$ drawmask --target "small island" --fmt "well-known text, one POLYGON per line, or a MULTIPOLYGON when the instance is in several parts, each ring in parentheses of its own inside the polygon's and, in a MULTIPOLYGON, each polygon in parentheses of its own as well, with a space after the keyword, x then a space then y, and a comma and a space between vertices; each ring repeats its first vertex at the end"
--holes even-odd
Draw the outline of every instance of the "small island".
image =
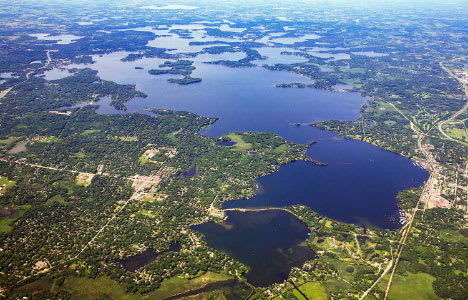
POLYGON ((173 78, 168 79, 168 82, 172 83, 176 83, 180 85, 186 85, 199 82, 203 80, 200 78, 194 78, 190 76, 192 72, 196 68, 192 65, 194 61, 184 60, 174 61, 176 62, 167 61, 163 64, 159 65, 160 68, 169 68, 167 69, 152 69, 148 71, 149 74, 154 75, 172 74, 177 75, 184 75, 184 77, 179 79, 173 78))

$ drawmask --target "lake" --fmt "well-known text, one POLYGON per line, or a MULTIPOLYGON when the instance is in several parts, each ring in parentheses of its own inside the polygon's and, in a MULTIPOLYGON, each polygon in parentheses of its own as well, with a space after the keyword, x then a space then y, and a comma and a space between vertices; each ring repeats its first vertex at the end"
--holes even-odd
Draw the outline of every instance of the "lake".
POLYGON ((407 189, 421 186, 428 177, 427 171, 413 164, 411 160, 396 154, 356 140, 346 140, 324 130, 317 143, 310 146, 307 152, 308 156, 315 160, 327 163, 327 166, 318 166, 310 162, 298 161, 280 167, 279 171, 259 179, 258 183, 261 187, 261 192, 251 198, 228 201, 223 203, 223 208, 247 208, 284 207, 298 204, 307 206, 320 214, 339 221, 356 224, 365 227, 376 227, 388 229, 396 229, 401 227, 400 212, 396 197, 398 192, 407 189))
MULTIPOLYGON (((363 142, 343 140, 336 135, 310 126, 293 126, 294 123, 310 123, 327 120, 355 120, 363 103, 368 100, 357 93, 328 91, 311 88, 298 89, 294 88, 281 89, 276 87, 276 83, 304 82, 309 84, 311 79, 291 73, 272 71, 260 67, 244 68, 233 68, 203 63, 195 58, 196 69, 191 76, 203 78, 203 82, 186 86, 180 86, 166 81, 174 75, 151 75, 146 71, 164 62, 164 59, 150 58, 129 62, 120 61, 129 53, 119 52, 92 57, 97 63, 87 66, 97 70, 101 78, 124 84, 133 83, 140 90, 148 94, 147 98, 137 98, 127 103, 128 111, 117 111, 109 105, 110 99, 106 98, 100 101, 99 113, 126 113, 135 111, 147 114, 146 107, 188 111, 201 115, 220 118, 213 125, 200 131, 206 136, 217 137, 236 131, 258 131, 273 132, 295 143, 318 142, 309 149, 308 155, 316 160, 328 163, 329 167, 318 167, 309 163, 299 162, 282 167, 279 172, 259 181, 274 181, 272 192, 265 183, 265 193, 250 199, 238 200, 236 205, 240 207, 282 207, 286 205, 305 204, 323 215, 345 222, 391 229, 399 228, 399 211, 396 199, 398 191, 422 185, 428 174, 410 160, 363 142), (278 198, 287 194, 296 196, 287 200, 278 198), (289 176, 295 178, 294 182, 283 179, 289 176), (135 69, 136 65, 144 69, 135 69)), ((52 79, 69 75, 66 70, 55 69, 46 73, 46 78, 52 79)), ((204 60, 211 61, 217 60, 217 55, 204 54, 204 60)), ((233 202, 228 202, 224 207, 234 207, 233 202)))
MULTIPOLYGON (((221 60, 237 60, 245 57, 245 53, 200 54, 193 58, 195 69, 191 77, 203 78, 201 82, 184 86, 168 83, 169 78, 181 78, 176 75, 149 75, 148 70, 157 68, 167 59, 147 58, 131 62, 121 62, 129 53, 118 52, 93 57, 94 65, 73 65, 45 72, 45 78, 51 80, 70 76, 68 68, 91 68, 97 70, 100 78, 123 84, 135 84, 137 89, 147 94, 148 98, 136 98, 126 103, 128 111, 118 111, 109 105, 110 99, 106 97, 100 100, 97 112, 103 114, 148 113, 145 108, 167 109, 192 112, 203 116, 220 118, 214 124, 202 130, 202 134, 211 137, 219 137, 231 132, 242 131, 273 132, 290 141, 301 144, 318 141, 309 147, 307 155, 315 160, 327 163, 327 166, 318 166, 309 162, 299 161, 282 166, 276 173, 257 179, 263 190, 251 198, 228 201, 223 204, 224 208, 243 207, 247 208, 274 207, 278 208, 296 204, 302 204, 323 215, 337 220, 362 226, 395 229, 400 227, 400 213, 396 197, 398 192, 409 188, 421 186, 428 177, 428 173, 406 158, 357 140, 344 140, 335 134, 306 125, 293 126, 297 123, 306 124, 329 120, 353 121, 358 118, 362 106, 368 99, 354 92, 337 92, 308 88, 275 88, 278 83, 313 83, 311 79, 291 73, 268 70, 259 66, 248 68, 233 68, 205 63, 221 60)), ((244 212, 229 211, 227 220, 221 223, 209 222, 192 227, 204 234, 208 246, 225 252, 249 266, 252 270, 245 276, 253 285, 264 286, 285 280, 292 266, 299 266, 314 256, 311 250, 303 245, 308 236, 308 227, 291 214, 278 210, 244 212)), ((151 31, 162 36, 150 41, 149 45, 174 49, 170 53, 184 53, 202 50, 211 46, 190 45, 190 41, 217 41, 221 44, 233 41, 235 37, 223 38, 211 37, 206 34, 206 25, 191 23, 190 28, 177 25, 170 29, 190 29, 193 39, 183 38, 165 28, 141 28, 136 30, 151 31)), ((286 46, 318 37, 313 34, 293 37, 286 37, 270 33, 263 39, 267 44, 282 43, 279 48, 265 47, 257 48, 267 59, 253 62, 257 64, 291 63, 305 61, 301 56, 280 54, 293 49, 286 46)), ((312 55, 329 59, 350 59, 346 49, 310 47, 306 51, 312 55), (332 49, 341 53, 329 53, 332 49)), ((186 178, 196 174, 196 168, 190 168, 186 174, 186 178)), ((360 55, 377 56, 381 54, 363 51, 360 55)), ((341 90, 350 86, 335 86, 341 90)), ((154 251, 147 253, 153 259, 154 251)), ((238 30, 224 26, 225 30, 238 30)))
POLYGON ((152 262, 160 255, 164 253, 171 252, 179 252, 181 249, 181 243, 177 242, 170 245, 168 249, 158 253, 155 249, 151 248, 147 249, 141 253, 127 257, 119 261, 125 270, 133 272, 152 262))
POLYGON ((221 223, 209 222, 191 227, 204 235, 208 246, 225 252, 234 258, 249 266, 250 270, 246 275, 247 281, 256 286, 267 286, 273 283, 288 279, 290 268, 301 265, 306 261, 314 258, 314 252, 303 243, 308 239, 310 232, 307 225, 288 212, 280 210, 267 210, 265 211, 244 212, 230 211, 226 213, 227 219, 221 223))
MULTIPOLYGON (((303 143, 311 141, 313 137, 305 136, 291 124, 295 123, 308 123, 329 120, 353 120, 357 118, 362 104, 368 100, 357 93, 342 93, 310 88, 303 89, 291 88, 276 88, 276 84, 297 82, 308 84, 312 82, 309 78, 295 74, 268 70, 262 67, 242 68, 233 68, 217 65, 208 64, 195 60, 195 68, 192 77, 202 78, 202 82, 185 86, 169 83, 167 79, 177 77, 173 75, 150 75, 147 71, 164 63, 165 59, 148 58, 131 62, 122 62, 121 59, 129 54, 124 51, 101 56, 94 56, 95 64, 87 65, 70 65, 65 70, 55 69, 45 72, 45 79, 52 80, 69 76, 68 69, 76 67, 83 68, 87 67, 97 70, 100 78, 123 84, 136 84, 137 89, 147 94, 148 98, 137 98, 126 103, 129 112, 145 113, 144 109, 148 107, 192 112, 203 116, 220 118, 212 125, 201 132, 209 137, 218 137, 234 131, 250 131, 273 132, 293 142, 303 143), (140 66, 144 69, 134 69, 140 66)), ((219 56, 226 57, 229 53, 216 55, 203 54, 204 61, 219 61, 219 56)), ((106 113, 119 113, 111 107, 101 110, 106 113)), ((240 53, 230 53, 236 58, 240 53)))

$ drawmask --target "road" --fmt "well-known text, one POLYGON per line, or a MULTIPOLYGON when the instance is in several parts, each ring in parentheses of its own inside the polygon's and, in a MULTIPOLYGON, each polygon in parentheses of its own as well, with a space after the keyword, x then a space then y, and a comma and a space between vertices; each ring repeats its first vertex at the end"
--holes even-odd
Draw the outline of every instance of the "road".
POLYGON ((379 278, 373 283, 369 289, 365 291, 361 297, 360 296, 359 300, 363 300, 368 294, 378 283, 387 273, 389 271, 393 264, 393 260, 391 260, 379 278))
MULTIPOLYGON (((438 123, 438 129, 441 133, 444 136, 448 139, 454 141, 465 144, 467 144, 455 139, 446 134, 443 129, 443 126, 450 123, 468 109, 468 85, 457 76, 449 69, 443 65, 443 62, 440 62, 439 64, 443 70, 447 72, 449 76, 457 80, 462 86, 464 90, 465 94, 466 102, 464 106, 450 117, 447 119, 438 123)), ((458 59, 457 59, 453 61, 460 60, 458 59)))
MULTIPOLYGON (((51 56, 50 55, 51 52, 56 52, 59 50, 47 50, 46 57, 47 55, 47 60, 45 64, 39 70, 48 68, 52 60, 51 56)), ((11 87, 0 92, 0 99, 1 99, 7 95, 12 89, 18 85, 19 85, 19 83, 11 87)), ((32 70, 27 73, 26 74, 26 79, 24 82, 28 80, 30 77, 30 76, 36 71, 32 70)))
MULTIPOLYGON (((426 167, 430 173, 430 176, 424 187, 420 197, 416 205, 413 209, 413 212, 408 223, 408 225, 402 234, 402 238, 400 240, 400 246, 387 286, 385 293, 384 300, 386 300, 392 283, 393 277, 410 231, 411 231, 412 225, 421 202, 428 202, 434 190, 435 178, 438 174, 440 167, 430 151, 422 143, 424 139, 433 129, 437 125, 438 129, 443 135, 451 140, 457 141, 450 137, 443 131, 442 127, 446 124, 454 120, 468 109, 468 101, 467 101, 463 107, 448 118, 439 122, 433 126, 425 133, 421 134, 419 129, 400 111, 392 104, 390 103, 393 107, 411 123, 411 128, 415 131, 418 136, 418 148, 425 156, 425 163, 426 167)), ((446 67, 440 62, 441 68, 448 73, 450 77, 454 78, 462 84, 466 96, 468 100, 468 86, 456 76, 446 67)))

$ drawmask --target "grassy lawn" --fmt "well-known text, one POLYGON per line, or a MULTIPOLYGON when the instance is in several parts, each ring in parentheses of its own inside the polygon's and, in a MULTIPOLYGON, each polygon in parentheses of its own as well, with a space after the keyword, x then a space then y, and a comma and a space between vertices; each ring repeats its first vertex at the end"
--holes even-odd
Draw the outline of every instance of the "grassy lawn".
POLYGON ((344 73, 352 73, 354 74, 359 73, 363 73, 366 71, 362 68, 340 68, 340 71, 344 73))
POLYGON ((352 286, 344 281, 339 279, 329 279, 325 283, 324 282, 326 291, 330 293, 332 292, 336 292, 338 290, 344 290, 352 288, 352 286))
POLYGON ((250 149, 252 145, 250 143, 246 143, 242 138, 241 136, 235 133, 231 133, 227 135, 225 135, 229 138, 234 142, 236 142, 236 143, 232 148, 239 151, 246 151, 250 149))
POLYGON ((86 130, 80 134, 84 135, 87 135, 97 133, 101 131, 102 130, 96 129, 88 129, 90 130, 86 130))
MULTIPOLYGON (((133 300, 142 299, 161 300, 169 296, 200 288, 209 283, 231 279, 234 278, 227 275, 208 272, 194 279, 189 279, 177 276, 166 280, 162 282, 161 287, 153 292, 143 296, 139 294, 129 293, 116 281, 106 276, 99 277, 94 279, 81 277, 68 277, 65 281, 63 285, 59 288, 71 292, 71 300, 94 300, 101 296, 106 295, 114 300, 133 300)), ((22 293, 32 293, 40 291, 49 290, 53 287, 53 282, 49 279, 41 279, 24 286, 17 290, 22 293)))
POLYGON ((149 211, 145 209, 143 209, 139 210, 139 212, 140 214, 145 216, 148 217, 154 218, 155 216, 149 211))
MULTIPOLYGON (((320 283, 316 282, 308 282, 310 283, 305 283, 305 284, 298 287, 302 293, 303 292, 309 299, 320 300, 327 300, 328 296, 325 289, 320 283)), ((299 299, 303 299, 303 297, 297 290, 293 290, 294 295, 299 299)))
POLYGON ((0 139, 0 145, 5 145, 9 146, 10 145, 19 139, 20 137, 9 136, 7 139, 0 139))
POLYGON ((143 165, 145 165, 149 160, 146 154, 142 154, 139 158, 139 160, 138 158, 140 164, 143 165))
POLYGON ((67 205, 68 204, 65 200, 61 195, 55 195, 46 201, 46 205, 52 205, 54 203, 58 203, 63 205, 67 205))
POLYGON ((75 153, 75 156, 79 158, 83 158, 87 157, 86 152, 85 154, 83 150, 79 150, 81 151, 77 153, 75 153))
POLYGON ((126 293, 124 288, 117 282, 113 280, 108 277, 99 277, 95 279, 84 278, 80 277, 68 277, 65 281, 62 287, 63 289, 67 290, 72 294, 71 299, 93 300, 103 295, 108 295, 111 299, 120 300, 126 300, 141 299, 141 296, 137 294, 126 293))
POLYGON ((28 294, 44 290, 49 290, 51 289, 53 285, 53 280, 51 279, 43 278, 30 283, 25 285, 21 287, 16 290, 20 293, 23 293, 28 294))
MULTIPOLYGON (((415 274, 411 273, 408 273, 408 276, 402 276, 395 273, 393 280, 392 285, 389 292, 389 298, 396 300, 404 300, 408 299, 417 300, 425 300, 440 299, 436 295, 433 289, 432 284, 435 279, 435 277, 425 273, 419 273, 415 274)), ((379 287, 383 290, 387 289, 386 288, 386 284, 388 281, 388 275, 379 283, 379 287)))
POLYGON ((60 139, 54 136, 38 136, 33 140, 36 140, 42 143, 56 143, 60 141, 60 139))
POLYGON ((15 181, 12 181, 8 180, 8 178, 1 176, 0 177, 0 188, 1 188, 0 192, 0 196, 4 194, 6 191, 8 189, 12 187, 16 184, 15 181))
POLYGON ((178 139, 177 140, 177 135, 181 133, 182 131, 183 133, 183 129, 179 129, 179 130, 173 132, 167 135, 171 140, 176 142, 178 139))
POLYGON ((117 138, 120 139, 122 141, 129 142, 133 142, 138 141, 138 137, 129 136, 121 137, 123 136, 117 138))
POLYGON ((438 236, 441 238, 449 242, 456 242, 465 243, 467 246, 468 244, 468 237, 465 236, 458 231, 452 230, 440 230, 438 236))
POLYGON ((163 281, 160 288, 146 297, 144 298, 148 299, 152 299, 156 300, 163 299, 169 296, 177 294, 193 289, 197 289, 202 287, 209 283, 214 282, 227 280, 234 278, 224 274, 220 274, 212 272, 208 272, 203 275, 196 278, 190 280, 182 277, 182 278, 177 276, 163 281))
POLYGON ((30 207, 29 205, 24 205, 19 207, 13 208, 17 211, 11 215, 1 218, 0 219, 0 233, 5 233, 9 232, 14 228, 10 225, 23 215, 30 207))
POLYGON ((273 150, 273 152, 278 153, 283 153, 289 150, 290 147, 286 144, 282 144, 284 145, 281 145, 277 147, 273 150))
POLYGON ((449 136, 451 137, 465 142, 468 143, 468 135, 467 131, 463 128, 449 127, 444 127, 444 129, 449 136))

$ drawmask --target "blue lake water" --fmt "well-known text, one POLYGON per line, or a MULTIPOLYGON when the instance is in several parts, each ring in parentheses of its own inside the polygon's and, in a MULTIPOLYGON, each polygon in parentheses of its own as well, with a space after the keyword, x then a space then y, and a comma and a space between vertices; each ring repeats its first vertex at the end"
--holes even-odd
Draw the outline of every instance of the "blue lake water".
MULTIPOLYGON (((123 84, 134 83, 137 89, 146 93, 149 97, 135 99, 127 103, 128 111, 117 111, 108 105, 110 99, 105 98, 100 101, 99 113, 126 113, 135 111, 147 114, 146 107, 188 111, 205 116, 219 117, 218 121, 201 132, 215 138, 234 131, 260 131, 273 132, 291 141, 298 143, 318 142, 310 147, 308 155, 316 160, 328 163, 328 167, 318 167, 309 163, 299 162, 284 166, 276 173, 260 180, 266 192, 251 199, 225 203, 225 207, 249 207, 266 206, 279 207, 295 204, 305 204, 320 213, 338 220, 363 225, 393 229, 399 227, 398 208, 396 197, 397 192, 412 187, 420 186, 427 178, 427 173, 408 159, 360 141, 341 139, 335 134, 305 125, 295 127, 292 123, 309 123, 332 119, 341 120, 355 120, 363 103, 368 100, 357 93, 332 92, 310 88, 302 89, 280 89, 275 87, 277 83, 298 82, 310 83, 308 78, 291 73, 270 71, 260 67, 246 68, 232 68, 216 65, 205 64, 195 60, 196 69, 192 76, 203 78, 201 83, 185 86, 181 86, 166 82, 172 75, 151 76, 146 70, 163 63, 163 59, 156 58, 125 62, 119 60, 128 53, 114 53, 94 58, 96 63, 88 66, 97 70, 100 77, 123 84), (145 70, 136 70, 134 66, 142 66, 145 70)), ((205 55, 204 59, 217 61, 217 55, 205 55)), ((50 76, 61 75, 59 69, 45 75, 50 76)))
MULTIPOLYGON (((90 65, 74 65, 69 67, 87 67, 97 70, 101 78, 123 84, 136 84, 137 89, 147 94, 148 98, 137 98, 126 103, 129 112, 137 111, 144 114, 146 107, 187 111, 206 116, 220 118, 216 123, 201 132, 207 136, 216 137, 235 131, 252 131, 273 132, 293 142, 303 143, 313 140, 313 137, 303 135, 292 123, 309 123, 333 119, 338 120, 353 120, 357 118, 362 104, 368 100, 357 93, 340 93, 315 89, 278 89, 275 84, 296 82, 311 83, 309 78, 286 72, 271 71, 261 67, 247 68, 231 68, 223 66, 206 64, 194 58, 196 69, 191 76, 202 78, 203 82, 185 86, 168 83, 167 79, 177 77, 173 75, 151 75, 146 71, 162 64, 166 60, 155 58, 138 60, 134 62, 123 62, 119 60, 128 54, 121 52, 92 57, 97 63, 90 65), (145 69, 135 69, 136 65, 145 69)), ((46 72, 46 78, 51 80, 69 75, 67 70, 62 71, 57 69, 46 72)), ((203 54, 203 61, 216 61, 221 57, 225 58, 227 53, 217 55, 203 54)), ((101 110, 105 113, 113 113, 114 109, 111 107, 101 110)), ((233 53, 236 59, 240 53, 233 53)))
POLYGON ((194 166, 193 166, 183 174, 179 176, 181 177, 179 178, 186 179, 184 178, 189 178, 193 177, 197 175, 197 169, 195 164, 194 166))
MULTIPOLYGON (((345 140, 332 133, 309 126, 294 126, 295 122, 305 124, 328 120, 354 120, 358 118, 361 106, 368 100, 357 93, 341 93, 310 88, 300 89, 293 88, 283 89, 275 88, 278 83, 313 83, 309 78, 290 73, 271 71, 260 67, 246 68, 233 68, 203 63, 225 59, 236 60, 245 57, 244 53, 203 54, 192 59, 196 68, 191 77, 202 77, 202 82, 185 86, 168 83, 168 79, 177 75, 150 75, 147 70, 156 68, 167 60, 155 58, 147 58, 131 62, 120 61, 129 53, 117 52, 92 58, 97 62, 91 65, 73 65, 66 68, 91 68, 97 70, 100 78, 123 84, 135 84, 137 89, 147 94, 148 98, 137 98, 126 103, 128 111, 117 111, 109 105, 110 99, 104 97, 99 103, 98 113, 109 114, 137 112, 146 113, 145 107, 186 111, 209 117, 219 117, 218 121, 200 133, 212 137, 219 137, 234 131, 252 131, 273 132, 292 142, 305 143, 316 141, 308 150, 308 154, 312 159, 328 163, 328 166, 318 166, 309 162, 299 161, 282 166, 276 173, 258 179, 262 192, 249 199, 232 200, 224 203, 224 208, 241 207, 282 207, 297 204, 305 205, 321 214, 337 220, 361 225, 392 229, 400 227, 399 210, 396 198, 398 191, 422 185, 428 176, 427 172, 413 164, 411 160, 356 140, 345 140)), ((228 212, 228 219, 219 224, 210 222, 193 227, 204 234, 209 246, 226 252, 252 269, 247 275, 249 282, 262 286, 287 279, 291 267, 300 265, 313 256, 309 248, 299 245, 305 240, 308 229, 298 219, 287 213, 274 211, 248 213, 228 212)), ((171 37, 158 37, 149 44, 160 47, 171 46, 175 52, 185 52, 206 47, 189 45, 189 41, 171 33, 171 37)), ((261 48, 262 54, 268 56, 267 63, 304 61, 302 57, 284 55, 281 48, 261 48)), ((282 47, 316 37, 312 35, 297 37, 282 37, 276 38, 272 35, 265 40, 269 43, 283 43, 282 47)), ((349 53, 331 54, 312 47, 309 54, 332 59, 350 59, 349 53)), ((52 80, 71 75, 66 70, 54 69, 45 73, 46 79, 52 80)), ((210 40, 198 24, 191 33, 200 38, 192 40, 210 40)), ((197 172, 194 168, 187 171, 189 177, 197 172)))
POLYGON ((182 249, 179 241, 170 245, 169 248, 161 252, 157 252, 154 248, 149 248, 142 252, 138 254, 130 256, 118 261, 119 261, 125 270, 133 272, 152 262, 160 255, 169 252, 178 252, 182 249))
POLYGON ((249 266, 250 270, 246 275, 247 281, 256 286, 266 286, 276 282, 280 282, 288 278, 290 269, 296 266, 300 266, 306 261, 315 257, 314 251, 302 243, 309 237, 310 232, 307 226, 290 213, 280 210, 267 210, 269 211, 246 212, 227 212, 227 219, 221 223, 209 222, 191 227, 204 235, 208 246, 224 251, 234 258, 249 266))
POLYGON ((235 145, 238 143, 231 141, 226 141, 222 142, 217 142, 216 145, 221 146, 230 147, 235 145))
POLYGON ((223 208, 243 208, 284 207, 297 204, 304 205, 321 214, 337 220, 360 225, 365 227, 369 226, 390 229, 395 229, 401 226, 399 209, 396 198, 398 192, 407 189, 421 186, 428 177, 428 173, 423 169, 414 165, 411 160, 368 144, 355 140, 344 140, 324 130, 317 143, 310 146, 306 155, 315 160, 328 163, 328 166, 317 166, 311 162, 299 161, 282 166, 276 173, 261 178, 257 181, 261 186, 261 192, 249 199, 232 200, 223 203, 223 208))

